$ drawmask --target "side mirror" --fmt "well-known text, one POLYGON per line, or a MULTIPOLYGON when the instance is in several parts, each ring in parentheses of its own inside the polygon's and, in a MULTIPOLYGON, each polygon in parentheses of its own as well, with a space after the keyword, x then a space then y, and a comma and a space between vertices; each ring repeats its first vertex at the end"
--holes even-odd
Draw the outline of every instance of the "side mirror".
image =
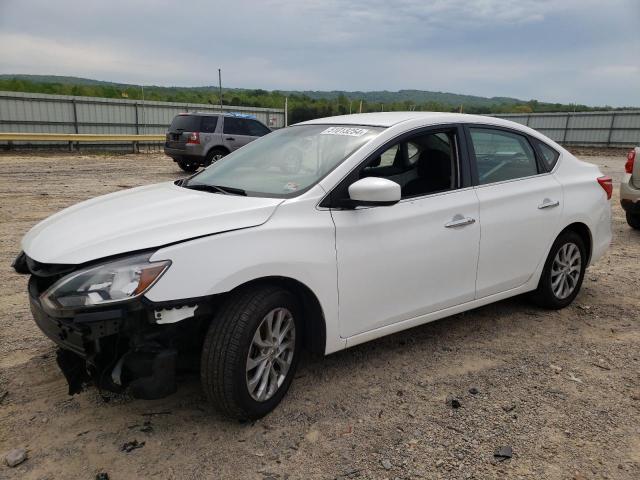
POLYGON ((388 179, 375 177, 368 177, 359 180, 350 185, 348 189, 350 199, 348 203, 351 207, 362 206, 388 206, 396 204, 401 198, 401 188, 399 184, 388 179))

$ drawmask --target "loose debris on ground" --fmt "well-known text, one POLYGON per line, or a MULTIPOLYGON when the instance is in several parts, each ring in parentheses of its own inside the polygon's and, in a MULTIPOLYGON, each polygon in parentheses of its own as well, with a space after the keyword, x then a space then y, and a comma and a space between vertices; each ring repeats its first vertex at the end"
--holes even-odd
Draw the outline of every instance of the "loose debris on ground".
POLYGON ((0 464, 1 479, 88 478, 113 478, 202 479, 206 478, 293 479, 369 478, 374 479, 639 479, 640 470, 640 234, 625 225, 617 194, 626 151, 579 152, 583 159, 598 164, 616 183, 612 202, 614 239, 609 254, 586 272, 583 289, 573 305, 561 311, 542 311, 518 297, 407 331, 324 358, 305 355, 289 394, 274 413, 256 422, 241 423, 221 417, 210 409, 201 392, 197 375, 181 376, 179 392, 164 400, 146 401, 115 395, 106 403, 94 389, 68 398, 65 382, 55 363, 54 347, 32 321, 26 296, 26 278, 11 272, 10 263, 18 252, 20 237, 35 223, 62 208, 93 196, 148 183, 173 180, 184 175, 164 155, 0 154, 0 446, 0 453, 21 447, 30 458, 12 468, 0 464), (119 448, 134 440, 145 447, 126 454, 119 448), (511 447, 511 458, 494 454, 505 446, 511 447), (446 404, 449 394, 460 402, 460 409, 446 404))

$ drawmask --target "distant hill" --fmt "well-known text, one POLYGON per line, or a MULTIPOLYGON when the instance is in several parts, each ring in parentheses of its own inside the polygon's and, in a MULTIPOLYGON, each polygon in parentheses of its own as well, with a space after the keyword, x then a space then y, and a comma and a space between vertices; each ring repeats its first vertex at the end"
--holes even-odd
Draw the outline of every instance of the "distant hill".
POLYGON ((305 95, 313 99, 336 99, 342 95, 352 99, 362 99, 369 102, 385 103, 404 102, 411 102, 417 104, 429 102, 436 102, 454 105, 458 105, 465 104, 469 105, 488 106, 502 104, 520 104, 526 101, 508 97, 485 97, 444 92, 420 90, 378 91, 337 91, 291 91, 286 93, 305 95))
POLYGON ((100 85, 121 86, 125 86, 125 84, 89 79, 79 77, 69 76, 43 75, 13 74, 0 74, 0 80, 6 80, 15 79, 28 81, 36 83, 56 83, 66 85, 100 85))
MULTIPOLYGON (((583 105, 540 102, 536 100, 524 100, 508 97, 488 97, 422 90, 378 91, 270 91, 259 89, 224 88, 222 102, 226 105, 272 108, 283 108, 287 96, 290 123, 316 118, 355 112, 362 108, 362 112, 415 110, 420 111, 460 111, 479 114, 584 111, 607 109, 612 107, 595 107, 583 105)), ((0 74, 0 91, 7 91, 110 98, 124 98, 140 100, 143 94, 141 86, 69 76, 11 74, 0 74)), ((218 86, 185 87, 144 85, 144 100, 218 105, 221 101, 218 86)))
MULTIPOLYGON (((335 100, 342 96, 352 99, 363 100, 368 102, 381 103, 410 102, 416 104, 420 104, 428 102, 435 102, 452 105, 466 105, 489 106, 503 104, 520 104, 526 101, 507 97, 486 97, 444 92, 422 90, 376 91, 315 91, 311 90, 299 91, 292 90, 279 92, 288 95, 302 95, 317 100, 321 99, 330 100, 335 100)), ((41 75, 13 74, 0 74, 0 80, 6 80, 15 79, 38 83, 69 85, 98 86, 107 86, 125 88, 139 88, 139 85, 112 82, 69 76, 41 75)), ((166 88, 171 90, 180 89, 195 91, 210 91, 217 94, 218 86, 184 87, 159 87, 150 85, 144 88, 166 88)), ((231 92, 253 91, 252 89, 240 88, 225 88, 224 91, 231 92)))

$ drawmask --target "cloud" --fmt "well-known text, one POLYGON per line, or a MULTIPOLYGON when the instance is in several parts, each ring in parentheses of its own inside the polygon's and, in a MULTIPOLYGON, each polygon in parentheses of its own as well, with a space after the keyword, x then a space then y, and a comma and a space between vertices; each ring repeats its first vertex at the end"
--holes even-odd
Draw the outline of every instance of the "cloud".
POLYGON ((222 67, 226 86, 277 89, 335 89, 356 90, 417 88, 493 96, 509 96, 555 101, 577 101, 589 104, 640 105, 637 71, 640 67, 640 40, 635 23, 640 16, 640 4, 635 0, 611 0, 604 9, 596 0, 394 0, 281 0, 218 2, 191 0, 187 5, 165 0, 112 0, 108 2, 89 2, 78 0, 4 0, 0 5, 0 68, 3 73, 34 73, 84 76, 114 81, 174 85, 216 84, 218 67, 222 67))

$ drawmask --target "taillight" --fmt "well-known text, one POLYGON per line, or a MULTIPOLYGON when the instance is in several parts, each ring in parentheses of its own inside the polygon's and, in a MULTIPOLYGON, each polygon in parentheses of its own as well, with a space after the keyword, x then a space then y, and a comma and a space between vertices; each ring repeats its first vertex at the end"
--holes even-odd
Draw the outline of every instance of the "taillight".
POLYGON ((634 163, 636 155, 636 150, 635 148, 631 150, 630 150, 627 156, 627 160, 625 164, 625 172, 631 174, 633 171, 634 163))
POLYGON ((187 144, 200 144, 200 141, 199 132, 192 132, 189 136, 187 140, 187 144))
POLYGON ((597 180, 601 187, 605 190, 607 197, 608 200, 610 200, 612 196, 613 188, 612 181, 611 177, 607 176, 602 176, 597 178, 597 180))

